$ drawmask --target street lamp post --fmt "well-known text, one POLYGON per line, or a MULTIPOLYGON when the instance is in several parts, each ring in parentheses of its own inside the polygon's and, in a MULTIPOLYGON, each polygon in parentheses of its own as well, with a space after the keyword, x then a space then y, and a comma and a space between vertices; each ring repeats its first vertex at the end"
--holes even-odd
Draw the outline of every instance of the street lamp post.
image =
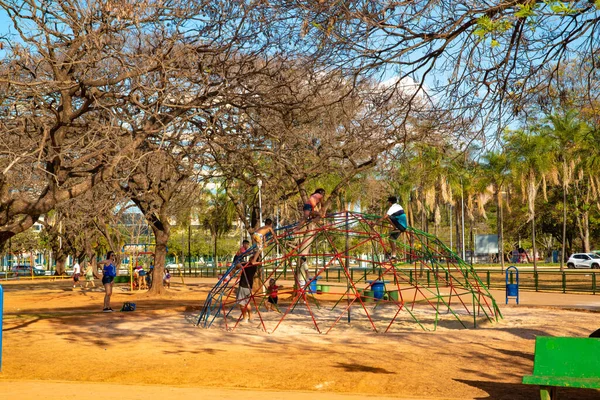
MULTIPOLYGON (((258 178, 257 183, 258 189, 259 211, 259 226, 261 226, 262 228, 263 223, 262 202, 261 194, 262 180, 258 178)), ((260 271, 260 276, 263 282, 265 281, 265 270, 261 266, 260 271)), ((266 289, 264 285, 262 285, 262 294, 266 293, 266 289)), ((263 258, 264 254, 261 250, 261 262, 264 262, 263 258)))
POLYGON ((263 180, 259 179, 257 181, 258 190, 259 210, 259 223, 261 227, 263 224, 262 202, 261 193, 262 181, 263 180))
POLYGON ((190 277, 191 275, 191 268, 192 270, 191 263, 191 229, 192 219, 190 214, 190 220, 188 226, 188 266, 190 277))
POLYGON ((461 206, 462 210, 461 227, 462 234, 461 232, 462 240, 462 259, 465 260, 465 220, 464 222, 465 218, 464 197, 464 190, 462 181, 462 177, 460 181, 461 183, 461 206))

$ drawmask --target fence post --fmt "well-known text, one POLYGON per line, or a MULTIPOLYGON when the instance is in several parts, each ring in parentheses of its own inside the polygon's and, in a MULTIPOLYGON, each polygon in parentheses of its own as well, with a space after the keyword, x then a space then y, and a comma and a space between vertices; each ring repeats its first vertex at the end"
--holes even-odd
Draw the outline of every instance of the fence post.
POLYGON ((0 373, 2 370, 2 348, 3 350, 2 343, 3 321, 3 288, 1 284, 0 287, 0 373))
POLYGON ((412 286, 413 274, 412 268, 409 272, 409 284, 411 284, 412 286))
POLYGON ((566 293, 566 274, 563 270, 562 275, 562 287, 563 293, 566 293))
POLYGON ((539 290, 538 283, 539 285, 538 278, 538 272, 534 272, 534 281, 535 291, 538 292, 539 290))
POLYGON ((489 289, 491 285, 490 284, 490 270, 487 270, 486 274, 487 282, 487 288, 489 289))
POLYGON ((592 291, 595 296, 596 293, 596 274, 594 271, 592 274, 592 291))
POLYGON ((430 272, 431 272, 428 268, 427 273, 427 286, 430 287, 430 272))

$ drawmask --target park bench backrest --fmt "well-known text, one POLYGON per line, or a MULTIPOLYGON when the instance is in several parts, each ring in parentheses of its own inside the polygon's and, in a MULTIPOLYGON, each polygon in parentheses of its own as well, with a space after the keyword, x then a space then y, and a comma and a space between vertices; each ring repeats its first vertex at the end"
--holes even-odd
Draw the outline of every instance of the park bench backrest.
POLYGON ((592 338, 550 337, 536 336, 534 372, 533 376, 549 376, 583 378, 596 378, 600 377, 600 339, 592 338))

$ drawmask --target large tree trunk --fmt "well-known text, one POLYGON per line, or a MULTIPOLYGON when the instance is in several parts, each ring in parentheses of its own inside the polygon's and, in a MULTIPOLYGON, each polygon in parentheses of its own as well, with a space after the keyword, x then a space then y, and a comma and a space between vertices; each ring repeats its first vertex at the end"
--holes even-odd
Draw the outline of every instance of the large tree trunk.
POLYGON ((588 253, 591 251, 590 240, 589 216, 589 213, 590 212, 586 211, 582 213, 582 227, 583 233, 582 238, 583 248, 583 252, 588 253))
POLYGON ((218 266, 217 253, 218 247, 217 240, 217 236, 216 234, 212 234, 213 238, 213 254, 214 268, 217 268, 218 266))
POLYGON ((65 272, 65 266, 67 258, 66 255, 61 252, 57 252, 56 259, 56 263, 55 274, 58 275, 63 275, 65 272))
POLYGON ((151 295, 161 295, 166 292, 163 285, 163 280, 167 249, 167 245, 169 237, 169 232, 168 221, 163 224, 152 223, 151 225, 155 238, 156 247, 155 247, 154 268, 152 272, 152 285, 148 293, 151 295))
POLYGON ((589 232, 589 211, 580 211, 579 202, 578 196, 575 196, 575 206, 577 210, 576 217, 579 235, 582 245, 582 252, 586 253, 590 251, 589 232))

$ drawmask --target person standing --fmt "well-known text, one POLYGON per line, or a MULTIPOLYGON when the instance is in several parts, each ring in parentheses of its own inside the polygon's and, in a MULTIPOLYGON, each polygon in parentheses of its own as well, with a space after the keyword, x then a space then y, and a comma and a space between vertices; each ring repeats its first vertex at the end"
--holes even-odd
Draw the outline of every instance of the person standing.
POLYGON ((88 262, 84 273, 86 281, 85 287, 86 289, 88 288, 88 284, 91 283, 92 288, 95 288, 95 284, 93 268, 91 264, 91 263, 88 262))
POLYGON ((296 272, 297 282, 297 288, 300 293, 306 292, 306 284, 310 281, 309 274, 309 268, 306 256, 301 256, 299 262, 296 272))
POLYGON ((143 265, 138 265, 135 270, 136 270, 137 276, 137 282, 138 290, 147 289, 148 289, 148 284, 147 286, 146 278, 147 272, 144 270, 143 265))
POLYGON ((75 263, 73 266, 73 287, 74 289, 77 285, 81 288, 82 287, 80 282, 81 270, 80 264, 78 263, 78 259, 75 259, 75 263))
POLYGON ((252 315, 250 302, 252 298, 252 292, 254 277, 257 271, 258 264, 246 263, 244 264, 239 264, 241 269, 241 274, 239 282, 238 292, 236 298, 236 300, 241 310, 243 322, 249 323, 252 319, 252 315))
POLYGON ((113 289, 114 279, 116 276, 116 255, 113 251, 109 251, 106 256, 106 260, 98 262, 98 266, 103 265, 103 272, 102 283, 105 289, 104 304, 103 312, 111 312, 115 311, 110 307, 110 300, 112 295, 113 289))

